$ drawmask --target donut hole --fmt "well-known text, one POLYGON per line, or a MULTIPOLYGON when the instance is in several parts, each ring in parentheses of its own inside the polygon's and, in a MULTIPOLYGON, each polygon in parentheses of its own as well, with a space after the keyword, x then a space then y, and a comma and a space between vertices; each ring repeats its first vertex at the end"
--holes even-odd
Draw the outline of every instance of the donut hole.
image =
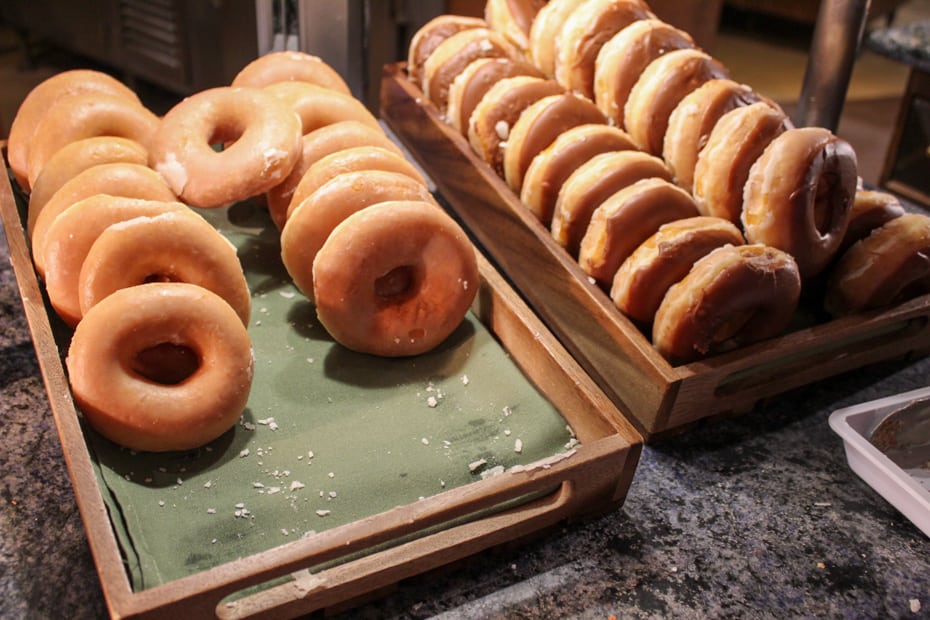
POLYGON ((412 265, 401 265, 390 270, 375 279, 374 284, 375 294, 379 300, 394 303, 400 303, 415 295, 419 284, 418 269, 412 265))
POLYGON ((200 356, 191 348, 184 345, 167 342, 146 348, 138 352, 130 361, 130 368, 136 374, 152 382, 163 385, 178 385, 193 375, 198 369, 201 363, 200 356))
POLYGON ((236 119, 230 119, 226 122, 217 124, 213 129, 213 131, 208 140, 209 145, 216 151, 222 151, 228 148, 242 137, 247 127, 236 119))
POLYGON ((145 276, 142 282, 143 284, 156 283, 168 283, 180 281, 171 274, 167 273, 153 273, 145 276))

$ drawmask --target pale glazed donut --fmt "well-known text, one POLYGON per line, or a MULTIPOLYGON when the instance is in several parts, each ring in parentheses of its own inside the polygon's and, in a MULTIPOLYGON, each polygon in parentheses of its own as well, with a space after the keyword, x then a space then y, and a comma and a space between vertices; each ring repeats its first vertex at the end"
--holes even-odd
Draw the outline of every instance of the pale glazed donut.
POLYGON ((557 53, 557 42, 558 34, 568 17, 585 0, 550 0, 538 12, 531 26, 529 37, 529 56, 531 60, 547 77, 554 78, 555 74, 555 61, 557 53))
POLYGON ((202 287, 181 283, 156 283, 120 290, 94 307, 75 329, 66 360, 74 400, 91 426, 108 439, 133 450, 160 452, 198 448, 223 434, 235 424, 246 405, 252 382, 254 362, 249 335, 232 308, 221 298, 202 287), (151 357, 164 357, 163 364, 151 364, 151 357), (190 373, 177 372, 181 366, 190 373))
POLYGON ((909 300, 919 295, 930 293, 930 218, 922 214, 906 213, 888 221, 876 229, 868 236, 856 243, 841 256, 829 279, 825 299, 825 309, 835 317, 876 309, 909 300))
POLYGON ((663 225, 673 221, 698 216, 697 208, 689 194, 666 179, 656 178, 646 178, 638 181, 614 193, 594 210, 579 247, 578 262, 584 272, 602 288, 609 289, 619 268, 628 257, 663 225))
POLYGON ((287 216, 287 210, 299 182, 310 167, 320 159, 335 152, 355 147, 368 146, 380 147, 394 152, 399 156, 403 156, 403 152, 386 134, 383 129, 358 121, 351 120, 336 122, 317 129, 303 136, 300 157, 289 175, 279 184, 269 189, 266 195, 267 205, 272 219, 278 229, 282 228, 287 216))
POLYGON ((350 95, 306 82, 286 81, 267 85, 262 90, 276 97, 297 113, 301 123, 302 134, 306 134, 320 128, 337 122, 353 120, 380 129, 380 125, 377 119, 362 102, 350 95))
POLYGON ((590 99, 594 100, 595 63, 602 46, 616 34, 634 22, 655 17, 641 0, 585 0, 568 17, 558 32, 555 49, 556 54, 554 69, 555 79, 567 89, 590 99))
POLYGON ((60 149, 47 163, 37 178, 29 197, 27 230, 32 230, 37 216, 47 202, 63 184, 81 172, 93 166, 108 163, 130 163, 140 165, 147 165, 148 157, 148 150, 137 142, 126 138, 111 136, 97 136, 76 141, 60 149))
POLYGON ((700 150, 706 143, 717 121, 725 114, 735 108, 763 101, 763 98, 749 87, 728 79, 713 79, 700 86, 682 99, 670 116, 667 130, 664 139, 662 155, 672 172, 677 184, 689 191, 693 189, 694 170, 700 150))
POLYGON ((208 208, 225 206, 262 193, 281 182, 290 172, 300 154, 301 125, 297 115, 279 99, 261 89, 249 88, 217 87, 198 92, 181 101, 165 114, 150 147, 150 165, 163 176, 182 201, 193 206, 208 208), (226 144, 222 151, 215 151, 212 144, 226 144))
POLYGON ((670 51, 695 47, 695 43, 689 34, 659 19, 651 18, 634 21, 617 33, 602 46, 595 61, 595 66, 593 89, 595 102, 611 124, 624 128, 624 110, 627 99, 636 82, 649 64, 658 57, 670 51))
POLYGON ((140 216, 111 225, 101 232, 88 251, 80 271, 78 292, 82 315, 86 315, 92 307, 118 290, 152 282, 184 282, 206 288, 224 299, 233 309, 244 325, 248 325, 251 309, 251 296, 235 246, 201 216, 190 210, 173 210, 153 216, 140 216))
POLYGON ((797 307, 801 286, 800 276, 793 258, 785 252, 759 244, 747 245, 726 245, 713 250, 698 261, 683 279, 670 287, 655 315, 652 333, 653 344, 672 364, 684 363, 763 340, 781 334, 789 324, 797 307))
POLYGON ((80 173, 64 184, 49 200, 37 215, 34 227, 30 234, 34 264, 38 274, 43 278, 45 270, 45 244, 48 229, 56 218, 67 208, 79 200, 98 194, 107 194, 125 197, 172 202, 178 199, 159 174, 147 167, 137 164, 113 163, 95 166, 80 173))
POLYGON ((641 325, 650 325, 658 308, 670 287, 684 278, 695 263, 716 248, 728 245, 744 245, 744 239, 739 229, 732 223, 724 219, 706 216, 695 216, 664 224, 650 237, 635 249, 616 272, 610 291, 610 296, 616 307, 627 316, 641 325))
POLYGON ((512 77, 523 76, 542 77, 542 73, 534 66, 526 62, 509 58, 481 58, 471 62, 450 84, 446 114, 447 120, 460 134, 467 135, 471 115, 482 98, 499 81, 512 77))
POLYGON ((467 135, 469 143, 477 155, 490 165, 498 175, 503 176, 503 146, 509 138, 513 126, 517 121, 523 111, 535 102, 545 97, 563 92, 562 87, 552 80, 530 76, 517 76, 503 79, 490 88, 476 105, 470 118, 467 135))
POLYGON ((615 193, 639 180, 654 177, 671 181, 671 176, 666 166, 659 158, 640 151, 628 150, 596 155, 576 169, 563 184, 556 203, 550 228, 553 239, 573 256, 577 258, 578 251, 594 210, 615 193))
POLYGON ((596 155, 612 151, 635 150, 635 145, 630 137, 621 129, 606 124, 595 123, 579 125, 568 129, 558 137, 546 148, 535 156, 526 170, 520 194, 521 200, 544 226, 549 227, 560 189, 567 178, 581 165, 596 155))
POLYGON ((524 175, 533 158, 554 142, 556 138, 569 129, 581 125, 605 122, 605 118, 590 100, 571 93, 563 93, 542 98, 525 109, 511 128, 509 136, 503 149, 503 168, 505 180, 512 190, 519 194, 522 188, 524 175))
POLYGON ((706 144, 699 152, 695 167, 692 191, 701 214, 721 217, 738 224, 744 205, 744 189, 752 166, 772 140, 787 129, 790 123, 782 111, 764 102, 760 102, 746 106, 738 107, 723 115, 711 131, 706 144))
POLYGON ((268 53, 255 59, 244 66, 229 84, 234 87, 246 87, 261 88, 279 82, 293 81, 310 83, 350 95, 350 89, 340 74, 321 58, 305 52, 288 50, 268 53))
POLYGON ((99 93, 87 93, 59 98, 36 127, 28 152, 27 169, 30 188, 47 162, 59 149, 81 139, 97 136, 117 136, 132 139, 148 148, 159 125, 159 118, 146 108, 120 95, 111 95, 99 93))
POLYGON ((428 184, 420 172, 405 158, 392 151, 381 147, 361 146, 337 151, 320 159, 309 168, 296 187, 288 207, 287 218, 308 197, 329 180, 338 175, 348 172, 375 170, 395 172, 405 175, 425 186, 428 184))
POLYGON ((461 73, 467 65, 478 58, 497 57, 520 58, 520 52, 498 32, 485 28, 472 28, 455 33, 442 42, 425 61, 423 75, 423 92, 427 99, 431 102, 443 113, 447 111, 449 89, 455 77, 461 73))
POLYGON ((325 183, 296 207, 282 230, 281 239, 281 256, 286 269, 299 290, 312 301, 313 297, 313 280, 312 267, 315 256, 335 227, 353 213, 376 203, 397 200, 427 202, 436 202, 429 191, 422 183, 400 173, 374 170, 341 173, 325 183))
POLYGON ((45 285, 52 307, 67 325, 74 327, 80 320, 82 315, 78 290, 82 265, 93 243, 105 229, 114 224, 136 217, 157 215, 170 211, 189 210, 183 203, 145 200, 97 194, 76 202, 63 211, 49 227, 46 237, 46 250, 45 285))
POLYGON ((742 222, 747 240, 752 243, 764 243, 789 253, 796 259, 801 275, 807 277, 819 273, 834 256, 846 233, 857 184, 857 162, 855 153, 850 145, 824 128, 807 127, 788 130, 774 139, 752 167, 745 188, 742 222))
POLYGON ((426 60, 439 45, 451 35, 466 29, 475 28, 487 28, 488 24, 481 18, 448 14, 443 14, 429 20, 415 32, 408 47, 407 71, 410 81, 417 86, 422 86, 423 80, 423 67, 426 60))
POLYGON ((658 57, 649 64, 637 80, 630 93, 624 108, 624 127, 642 149, 661 156, 666 131, 671 113, 683 98, 702 84, 710 80, 729 77, 727 69, 718 61, 699 49, 686 48, 674 50, 658 57))
POLYGON ((20 105, 10 125, 7 146, 7 156, 9 165, 19 186, 27 192, 31 187, 28 181, 28 153, 36 128, 48 112, 56 103, 59 98, 86 93, 101 93, 120 96, 141 106, 141 102, 133 90, 110 75, 95 70, 75 69, 56 74, 46 79, 30 90, 20 105))
POLYGON ((526 56, 529 46, 529 33, 533 22, 539 10, 546 4, 546 0, 488 0, 485 5, 484 18, 489 27, 501 33, 518 49, 526 56))
POLYGON ((337 342, 355 351, 390 357, 416 355, 434 349, 459 326, 476 295, 479 285, 476 253, 466 234, 451 217, 440 208, 429 203, 396 201, 373 205, 351 215, 334 229, 316 256, 313 266, 314 294, 318 319, 337 342))
POLYGON ((893 194, 879 190, 868 190, 859 188, 856 191, 850 213, 849 222, 843 240, 838 249, 836 255, 840 256, 856 242, 868 236, 874 230, 891 220, 904 214, 905 211, 899 199, 893 194))

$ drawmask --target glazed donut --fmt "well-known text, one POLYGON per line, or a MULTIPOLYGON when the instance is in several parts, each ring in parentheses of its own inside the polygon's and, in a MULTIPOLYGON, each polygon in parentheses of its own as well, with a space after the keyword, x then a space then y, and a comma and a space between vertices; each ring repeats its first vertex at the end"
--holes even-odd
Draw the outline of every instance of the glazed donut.
POLYGON ((517 76, 501 80, 491 87, 476 105, 470 118, 467 135, 470 146, 498 175, 503 176, 503 145, 508 141, 512 128, 524 110, 542 98, 564 92, 555 81, 531 76, 517 76))
POLYGON ((410 81, 417 86, 422 86, 423 80, 423 67, 426 60, 439 45, 450 36, 460 31, 472 28, 487 28, 488 24, 482 19, 476 17, 462 16, 450 14, 443 14, 429 20, 415 32, 408 47, 407 71, 410 81))
POLYGON ((146 108, 120 95, 110 95, 99 93, 86 93, 57 99, 53 108, 48 111, 36 128, 28 152, 27 169, 30 188, 49 159, 62 147, 82 139, 97 136, 115 136, 129 138, 148 148, 159 124, 159 118, 146 108))
POLYGON ((75 69, 56 74, 41 82, 28 93, 20 105, 10 125, 7 144, 7 156, 9 165, 19 186, 27 192, 31 187, 28 180, 28 153, 36 129, 49 110, 53 109, 59 98, 88 93, 100 93, 120 96, 139 105, 143 105, 134 91, 110 75, 95 70, 75 69))
POLYGON ((403 156, 403 152, 385 133, 383 129, 358 121, 350 120, 336 122, 317 129, 303 136, 301 153, 296 164, 288 176, 279 184, 269 189, 266 195, 267 206, 273 221, 278 229, 282 228, 287 216, 287 210, 299 182, 310 167, 320 159, 335 152, 355 147, 368 146, 379 147, 394 152, 399 156, 403 156))
POLYGON ((266 92, 273 95, 297 113, 301 123, 302 134, 306 134, 333 123, 352 120, 380 129, 380 125, 377 119, 362 102, 348 94, 305 82, 288 81, 271 84, 262 89, 266 92))
POLYGON ((699 152, 694 170, 692 191, 701 214, 721 217, 737 224, 744 207, 744 189, 752 166, 772 140, 787 129, 790 123, 782 111, 764 102, 759 102, 748 106, 738 107, 723 115, 713 128, 705 145, 699 152))
POLYGON ((850 212, 849 222, 842 242, 835 255, 840 256, 856 242, 867 237, 874 230, 891 220, 904 214, 905 211, 899 199, 894 195, 885 191, 875 190, 857 189, 850 212))
POLYGON ((235 312, 244 326, 248 325, 251 308, 251 296, 235 246, 222 235, 204 218, 190 210, 172 210, 156 215, 138 217, 111 225, 102 231, 92 244, 80 269, 78 294, 82 315, 86 315, 97 303, 118 290, 152 282, 184 282, 206 288, 221 297, 235 312))
POLYGON ((529 47, 529 33, 533 22, 539 10, 546 4, 546 0, 488 0, 485 5, 484 18, 489 27, 499 32, 518 49, 525 55, 529 47))
POLYGON ((253 60, 243 67, 230 83, 231 87, 245 87, 262 88, 275 83, 293 81, 310 83, 349 95, 350 89, 340 74, 332 67, 320 58, 305 52, 288 50, 268 53, 253 60))
POLYGON ((580 125, 566 130, 547 147, 533 158, 526 170, 520 194, 521 200, 544 226, 549 227, 560 189, 567 178, 581 165, 596 155, 612 151, 635 150, 635 145, 630 137, 620 129, 606 124, 594 123, 580 125))
POLYGON ((329 180, 338 175, 348 172, 375 170, 395 172, 405 175, 427 187, 426 181, 418 170, 405 158, 388 149, 377 147, 363 146, 341 150, 326 156, 310 166, 296 187, 288 207, 286 220, 302 202, 329 180))
POLYGON ((249 335, 230 306, 218 296, 202 287, 181 283, 157 283, 120 290, 94 307, 75 329, 66 360, 74 400, 90 425, 106 438, 133 450, 157 452, 195 449, 222 435, 236 423, 247 403, 253 376, 254 361, 249 335))
POLYGON ((575 92, 591 100, 595 100, 594 87, 595 63, 602 46, 617 33, 636 21, 655 17, 641 0, 585 0, 577 9, 570 14, 559 31, 556 40, 554 74, 556 80, 568 90, 575 92))
POLYGON ((690 194, 665 179, 647 177, 614 193, 594 210, 579 247, 578 262, 584 272, 602 288, 609 289, 620 266, 638 247, 658 230, 661 225, 680 219, 695 217, 698 213, 690 194))
POLYGON ((683 279, 670 287, 656 312, 652 332, 653 345, 672 363, 687 363, 708 355, 719 353, 766 339, 782 333, 793 317, 800 296, 801 280, 795 261, 785 252, 759 244, 747 245, 726 245, 713 250, 698 261, 683 279))
POLYGON ((481 58, 471 62, 450 84, 446 114, 447 120, 460 134, 467 135, 470 118, 479 102, 493 85, 504 79, 520 76, 543 77, 541 72, 529 63, 509 58, 481 58))
POLYGON ((163 176, 182 201, 193 206, 208 208, 224 206, 262 193, 281 182, 290 172, 300 154, 301 125, 297 116, 282 101, 261 89, 251 88, 216 87, 193 94, 172 107, 164 116, 150 148, 150 165, 163 176), (214 150, 213 144, 226 144, 221 151, 214 150))
POLYGON ((556 242, 567 250, 572 257, 577 257, 581 242, 589 225, 594 210, 615 193, 641 179, 656 178, 671 180, 671 175, 663 162, 656 157, 640 151, 628 150, 596 155, 576 169, 563 184, 556 203, 551 224, 551 233, 556 242))
POLYGON ((554 78, 555 74, 556 49, 558 34, 570 15, 582 4, 584 0, 550 0, 538 12, 531 26, 529 37, 529 58, 547 77, 554 78))
MULTIPOLYGON (((705 145, 713 128, 722 116, 733 109, 762 101, 764 99, 749 87, 728 79, 713 79, 706 82, 684 97, 671 114, 663 143, 662 155, 673 174, 677 184, 689 191, 693 189, 694 170, 700 149, 705 145)), ((774 102, 768 102, 774 107, 774 102)))
POLYGON ((435 199, 423 184, 400 173, 375 170, 365 170, 340 174, 332 178, 311 194, 296 207, 282 230, 281 239, 281 256, 286 269, 299 290, 312 301, 313 297, 313 280, 312 267, 315 256, 335 227, 353 213, 377 203, 397 200, 435 203, 435 199))
POLYGON ((616 272, 610 291, 610 296, 616 307, 627 316, 641 325, 650 325, 658 308, 670 287, 684 278, 695 263, 716 248, 728 245, 744 245, 744 240, 741 232, 734 224, 724 219, 705 216, 697 216, 666 223, 659 227, 658 231, 637 247, 616 272))
POLYGON ((64 147, 51 157, 37 178, 29 197, 27 229, 32 230, 37 216, 47 202, 63 184, 81 172, 93 166, 108 163, 128 163, 147 166, 148 150, 137 142, 126 138, 111 136, 99 136, 79 140, 64 147))
POLYGON ((880 308, 912 299, 917 296, 930 293, 930 217, 922 214, 906 213, 888 221, 876 229, 867 237, 854 244, 839 260, 829 279, 825 297, 825 307, 830 314, 837 317, 880 308))
POLYGON ((95 166, 80 173, 67 182, 53 195, 36 216, 34 228, 30 233, 34 264, 40 277, 44 277, 45 269, 45 246, 48 228, 63 211, 79 200, 98 194, 106 194, 125 197, 171 202, 176 201, 177 197, 159 174, 147 167, 137 164, 114 163, 95 166))
POLYGON ((498 32, 485 28, 472 28, 455 33, 442 42, 425 61, 423 73, 423 92, 428 100, 434 104, 442 113, 446 113, 448 102, 448 92, 452 82, 471 62, 479 58, 496 57, 520 58, 520 52, 498 32))
POLYGON ((795 258, 802 276, 811 276, 820 272, 834 256, 846 233, 857 184, 857 162, 855 152, 849 144, 824 128, 807 127, 787 130, 774 139, 752 167, 746 184, 742 222, 747 240, 752 243, 763 243, 785 251, 795 258))
POLYGON ((187 206, 177 202, 164 202, 111 196, 103 194, 97 194, 78 201, 67 208, 49 225, 45 245, 45 286, 52 306, 65 323, 73 328, 82 318, 79 295, 80 272, 90 248, 101 233, 111 225, 137 217, 158 215, 170 211, 188 210, 187 206))
POLYGON ((637 80, 649 64, 658 57, 670 51, 695 47, 695 43, 689 34, 655 18, 635 20, 611 37, 600 49, 594 63, 593 91, 595 103, 613 125, 624 128, 624 112, 626 101, 637 80))
POLYGON ((351 215, 334 229, 318 253, 313 264, 314 296, 319 320, 337 342, 355 351, 390 357, 416 355, 434 349, 459 326, 476 295, 479 285, 476 254, 470 240, 454 220, 440 208, 428 203, 403 201, 375 204, 351 215))
POLYGON ((631 90, 624 108, 624 127, 641 149, 656 155, 661 155, 669 119, 674 109, 685 96, 707 81, 728 77, 728 70, 718 61, 699 49, 685 48, 671 51, 652 61, 642 73, 631 90))
POLYGON ((511 129, 503 151, 503 162, 504 178, 512 190, 519 194, 522 188, 524 175, 533 158, 554 142, 556 138, 569 129, 576 126, 595 123, 605 123, 606 119, 591 101, 569 92, 545 97, 528 106, 521 114, 511 129))

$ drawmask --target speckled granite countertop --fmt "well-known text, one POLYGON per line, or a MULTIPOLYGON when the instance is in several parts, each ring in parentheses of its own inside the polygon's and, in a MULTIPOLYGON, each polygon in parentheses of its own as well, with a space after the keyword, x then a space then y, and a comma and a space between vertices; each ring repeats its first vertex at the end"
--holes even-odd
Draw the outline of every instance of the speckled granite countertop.
MULTIPOLYGON (((624 506, 610 515, 554 530, 527 543, 490 552, 437 573, 407 581, 384 598, 346 613, 348 617, 373 618, 593 618, 768 618, 831 617, 895 618, 930 617, 930 540, 848 469, 841 441, 828 427, 827 417, 834 409, 925 386, 930 382, 930 360, 882 364, 784 395, 746 415, 708 425, 654 447, 646 447, 624 506)), ((0 516, 0 618, 105 618, 106 610, 70 485, 10 264, 5 236, 0 233, 0 466, 3 476, 0 516)))
POLYGON ((875 29, 867 33, 865 43, 871 50, 918 68, 925 72, 930 72, 930 20, 923 20, 892 27, 875 29))

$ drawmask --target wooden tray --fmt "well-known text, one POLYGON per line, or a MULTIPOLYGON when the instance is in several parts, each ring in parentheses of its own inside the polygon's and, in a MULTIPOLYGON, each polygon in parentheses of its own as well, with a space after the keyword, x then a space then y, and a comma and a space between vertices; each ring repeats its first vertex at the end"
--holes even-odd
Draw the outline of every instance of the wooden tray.
MULTIPOLYGON (((481 286, 471 314, 491 333, 535 391, 544 396, 574 432, 579 445, 535 462, 503 471, 358 520, 300 538, 284 538, 274 547, 151 587, 134 589, 101 483, 98 459, 72 400, 62 360, 65 352, 56 338, 60 323, 51 311, 35 274, 23 228, 25 202, 16 199, 5 166, 0 184, 0 212, 10 248, 10 256, 77 501, 108 607, 114 618, 217 617, 292 617, 323 609, 343 607, 368 594, 379 592, 402 580, 506 542, 513 541, 559 523, 618 508, 625 497, 641 452, 642 438, 487 261, 480 257, 481 286)), ((275 403, 261 403, 271 411, 275 403)), ((252 341, 262 336, 256 329, 252 341)))
POLYGON ((381 96, 381 117, 433 180, 457 217, 471 230, 490 258, 621 410, 629 414, 647 442, 675 433, 703 419, 751 410, 759 400, 868 364, 897 357, 923 355, 930 351, 930 296, 924 296, 889 310, 798 328, 783 336, 687 365, 673 366, 657 352, 641 331, 615 308, 606 294, 590 282, 585 274, 494 171, 472 151, 466 139, 442 119, 439 112, 407 78, 403 62, 384 67, 381 96))

